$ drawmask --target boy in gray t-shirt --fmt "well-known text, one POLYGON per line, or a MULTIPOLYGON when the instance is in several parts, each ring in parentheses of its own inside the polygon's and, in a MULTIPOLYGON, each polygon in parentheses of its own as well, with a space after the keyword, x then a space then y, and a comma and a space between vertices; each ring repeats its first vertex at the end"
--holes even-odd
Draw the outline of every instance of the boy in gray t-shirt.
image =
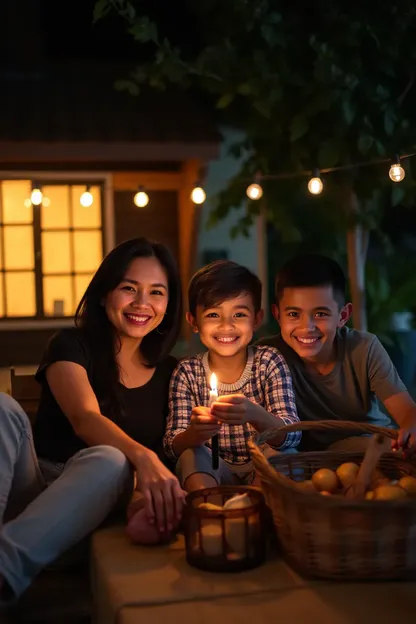
MULTIPOLYGON (((280 335, 264 339, 260 342, 280 349, 291 370, 295 392, 298 413, 300 420, 353 420, 385 426, 400 427, 399 438, 392 448, 407 447, 410 454, 416 451, 416 406, 399 376, 388 354, 375 335, 346 327, 352 311, 351 303, 345 301, 346 280, 342 270, 336 262, 324 256, 310 254, 297 257, 287 263, 277 274, 275 291, 276 303, 272 305, 273 314, 280 326, 280 335), (382 402, 392 419, 380 410, 378 400, 382 402)), ((328 447, 349 450, 364 450, 368 438, 359 437, 354 433, 304 432, 300 450, 320 450, 328 447)))

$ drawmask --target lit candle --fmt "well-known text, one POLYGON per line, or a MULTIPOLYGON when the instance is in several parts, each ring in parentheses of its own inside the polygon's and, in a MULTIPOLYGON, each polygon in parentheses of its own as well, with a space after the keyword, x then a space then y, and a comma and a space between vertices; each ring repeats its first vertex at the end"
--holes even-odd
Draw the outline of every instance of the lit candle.
MULTIPOLYGON (((213 436, 211 441, 212 463, 212 467, 215 471, 219 468, 219 445, 218 434, 213 436)), ((210 378, 210 385, 211 387, 209 397, 209 408, 215 402, 218 397, 218 393, 217 378, 213 372, 210 378)))
POLYGON ((213 373, 210 378, 210 383, 209 404, 209 408, 215 402, 218 397, 217 377, 216 377, 215 373, 213 373))

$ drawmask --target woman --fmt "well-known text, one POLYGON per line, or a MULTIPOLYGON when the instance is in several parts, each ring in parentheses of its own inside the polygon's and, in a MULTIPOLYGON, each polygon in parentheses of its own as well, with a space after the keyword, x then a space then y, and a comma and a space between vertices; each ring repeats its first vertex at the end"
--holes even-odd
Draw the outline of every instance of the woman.
POLYGON ((4 521, 0 536, 0 583, 3 599, 18 597, 42 568, 88 534, 103 521, 115 504, 131 479, 131 466, 135 471, 137 488, 143 497, 145 518, 156 527, 160 534, 168 534, 181 517, 183 493, 177 480, 163 462, 162 441, 166 416, 169 378, 176 362, 168 355, 177 338, 181 319, 181 288, 176 266, 169 252, 163 245, 139 238, 120 244, 105 258, 88 287, 76 311, 76 327, 59 331, 51 340, 36 375, 42 387, 41 399, 33 434, 27 417, 17 402, 7 395, 0 394, 0 523, 4 521))

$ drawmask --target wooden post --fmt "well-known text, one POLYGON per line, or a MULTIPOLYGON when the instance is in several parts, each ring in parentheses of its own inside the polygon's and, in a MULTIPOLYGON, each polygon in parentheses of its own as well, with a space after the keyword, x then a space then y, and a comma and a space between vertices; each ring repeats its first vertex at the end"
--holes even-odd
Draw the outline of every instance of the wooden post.
MULTIPOLYGON (((198 246, 198 236, 199 222, 201 207, 194 204, 190 198, 192 190, 199 177, 201 161, 194 159, 184 162, 182 169, 182 184, 179 193, 179 264, 182 283, 184 307, 186 311, 187 303, 187 289, 190 278, 196 268, 196 258, 198 246)), ((182 336, 189 341, 191 330, 184 318, 182 336)))
MULTIPOLYGON (((365 287, 365 268, 369 238, 369 233, 360 224, 356 223, 349 226, 347 236, 348 271, 353 309, 352 315, 354 328, 365 331, 367 330, 366 296, 365 287)), ((350 216, 358 213, 358 200, 354 191, 351 188, 348 197, 347 209, 350 216)))

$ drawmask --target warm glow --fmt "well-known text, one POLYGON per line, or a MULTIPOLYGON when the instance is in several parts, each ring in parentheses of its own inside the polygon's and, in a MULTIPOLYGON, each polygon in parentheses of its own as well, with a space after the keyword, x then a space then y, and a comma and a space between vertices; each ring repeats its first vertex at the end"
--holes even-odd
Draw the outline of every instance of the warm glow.
POLYGON ((400 182, 404 179, 405 175, 405 171, 403 167, 402 167, 400 163, 393 163, 390 168, 389 173, 389 175, 390 179, 394 182, 400 182))
POLYGON ((6 296, 7 316, 14 317, 36 316, 35 274, 32 270, 31 272, 10 272, 5 275, 6 296))
POLYGON ((43 196, 42 191, 38 188, 34 188, 31 193, 31 201, 33 205, 37 206, 41 204, 42 202, 43 196))
POLYGON ((215 373, 212 373, 210 379, 210 384, 212 393, 213 392, 217 392, 218 388, 217 377, 215 373))
MULTIPOLYGON (((34 267, 34 251, 33 230, 31 225, 8 225, 3 227, 4 243, 4 261, 6 270, 32 270, 34 267)), ((20 295, 24 298, 23 291, 20 295)))
POLYGON ((45 275, 57 273, 70 273, 72 269, 71 260, 71 236, 69 231, 46 231, 41 233, 42 255, 42 270, 45 275))
POLYGON ((206 194, 204 190, 202 188, 198 186, 193 189, 191 195, 191 200, 196 204, 203 204, 206 198, 206 194))
POLYGON ((137 207, 142 208, 146 206, 149 202, 149 197, 147 193, 143 191, 139 191, 135 194, 134 198, 134 202, 137 207))
POLYGON ((249 186, 248 187, 246 191, 247 196, 252 200, 257 200, 261 198, 263 194, 263 190, 261 186, 256 183, 254 183, 249 186))
POLYGON ((18 223, 31 223, 33 218, 33 210, 32 203, 30 199, 31 188, 31 184, 29 180, 5 180, 1 182, 2 220, 3 224, 18 223))
POLYGON ((308 185, 308 189, 310 193, 316 195, 321 193, 323 189, 323 183, 320 177, 314 177, 309 180, 308 185))
POLYGON ((81 206, 86 207, 84 208, 90 207, 93 203, 94 199, 92 193, 88 190, 81 194, 80 201, 81 206))

